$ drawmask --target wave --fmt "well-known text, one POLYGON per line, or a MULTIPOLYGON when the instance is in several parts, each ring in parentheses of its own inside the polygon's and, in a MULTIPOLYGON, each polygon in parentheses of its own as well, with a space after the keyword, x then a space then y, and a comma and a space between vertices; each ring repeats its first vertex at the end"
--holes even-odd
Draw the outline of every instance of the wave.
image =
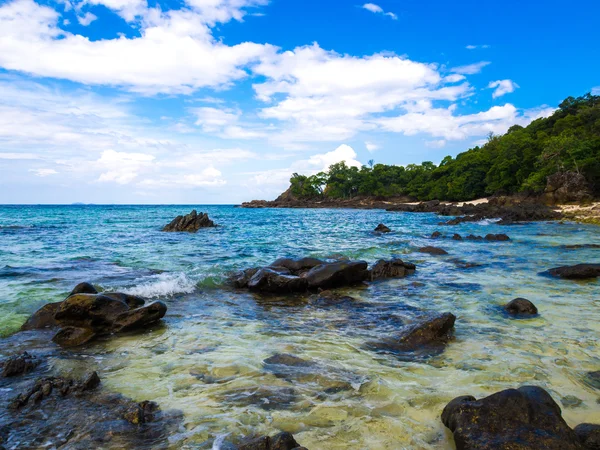
POLYGON ((494 224, 503 219, 499 218, 494 218, 492 219, 483 219, 477 222, 476 223, 476 224, 485 226, 494 224))
POLYGON ((193 292, 196 288, 196 283, 190 279, 183 273, 174 274, 170 273, 162 273, 151 277, 144 282, 130 288, 124 289, 123 292, 133 295, 150 298, 169 296, 180 294, 188 294, 193 292))

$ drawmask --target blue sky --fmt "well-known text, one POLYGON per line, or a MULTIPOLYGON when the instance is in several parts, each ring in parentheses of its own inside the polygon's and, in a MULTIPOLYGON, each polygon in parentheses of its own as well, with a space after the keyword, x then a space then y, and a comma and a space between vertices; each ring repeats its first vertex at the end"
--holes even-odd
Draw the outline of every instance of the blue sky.
POLYGON ((600 3, 591 1, 507 1, 503 2, 386 0, 369 3, 348 1, 220 0, 72 0, 50 1, 16 0, 0 2, 0 203, 237 203, 255 198, 272 198, 287 187, 290 173, 314 173, 341 159, 356 166, 371 160, 389 164, 408 164, 429 160, 435 162, 481 143, 489 132, 503 133, 508 127, 548 115, 565 97, 600 91, 600 41, 596 29, 600 3))

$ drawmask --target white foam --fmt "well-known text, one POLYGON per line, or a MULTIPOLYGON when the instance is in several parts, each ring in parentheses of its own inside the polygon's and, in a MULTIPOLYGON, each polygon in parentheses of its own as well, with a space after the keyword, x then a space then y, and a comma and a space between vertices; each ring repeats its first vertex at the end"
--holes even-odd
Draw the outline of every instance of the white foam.
POLYGON ((124 290, 125 293, 148 298, 161 297, 184 293, 192 293, 196 287, 196 283, 188 278, 185 274, 181 273, 175 274, 163 273, 150 278, 146 281, 135 286, 124 290))
POLYGON ((220 450, 222 449, 222 445, 229 434, 230 433, 225 433, 227 434, 221 434, 216 437, 213 443, 212 450, 220 450))
POLYGON ((479 225, 483 225, 485 226, 497 223, 498 222, 502 219, 498 218, 495 218, 493 219, 483 219, 477 222, 475 222, 479 225))

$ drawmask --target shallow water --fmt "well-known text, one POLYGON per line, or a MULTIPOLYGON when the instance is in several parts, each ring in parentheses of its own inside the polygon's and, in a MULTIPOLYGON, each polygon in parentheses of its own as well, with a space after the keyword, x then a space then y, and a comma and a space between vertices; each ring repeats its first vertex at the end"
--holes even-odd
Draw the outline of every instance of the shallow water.
MULTIPOLYGON (((138 400, 154 400, 163 408, 184 411, 184 426, 169 439, 172 448, 211 448, 216 437, 289 430, 308 449, 453 449, 452 438, 438 417, 447 402, 460 394, 484 395, 530 383, 547 388, 557 402, 571 395, 581 400, 581 405, 563 408, 563 416, 572 427, 582 422, 600 422, 599 392, 584 382, 584 373, 600 369, 599 332, 600 283, 553 280, 538 273, 559 265, 600 261, 600 250, 592 248, 566 249, 563 245, 600 244, 598 227, 574 224, 542 223, 505 227, 488 222, 442 227, 438 215, 357 210, 302 210, 240 209, 228 206, 197 207, 222 226, 192 234, 160 233, 160 227, 191 206, 0 206, 0 334, 10 336, 41 304, 62 299, 79 281, 90 281, 107 290, 118 290, 163 300, 170 306, 163 325, 147 332, 125 335, 53 356, 51 370, 78 373, 97 368, 105 387, 138 400), (415 275, 343 291, 357 300, 337 305, 316 304, 311 297, 259 297, 221 287, 229 271, 269 263, 281 256, 331 258, 339 255, 370 261, 397 256, 418 265, 415 275), (458 317, 454 339, 440 355, 418 362, 370 351, 364 343, 387 335, 431 312, 452 312, 458 317), (310 371, 277 376, 262 364, 264 359, 283 351, 314 362, 310 371), (540 315, 530 320, 513 320, 502 312, 501 305, 516 297, 526 297, 537 305, 540 315), (507 233, 513 240, 496 243, 428 239, 434 230, 463 234, 507 233), (448 257, 414 253, 416 246, 437 245, 449 251, 448 257), (370 231, 382 221, 395 232, 379 236, 370 231), (476 263, 477 267, 463 268, 463 262, 476 263)), ((31 345, 14 336, 0 339, 0 355, 12 354, 19 345, 31 345)))

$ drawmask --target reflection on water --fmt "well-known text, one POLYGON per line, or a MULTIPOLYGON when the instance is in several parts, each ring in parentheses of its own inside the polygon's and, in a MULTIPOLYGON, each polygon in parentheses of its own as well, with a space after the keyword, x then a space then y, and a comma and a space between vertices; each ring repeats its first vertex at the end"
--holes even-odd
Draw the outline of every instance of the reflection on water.
MULTIPOLYGON (((154 400, 164 409, 178 409, 184 412, 184 426, 168 440, 172 448, 211 448, 216 437, 289 430, 303 446, 313 449, 452 449, 451 438, 438 417, 446 403, 457 395, 471 394, 477 397, 526 383, 545 387, 561 405, 567 423, 600 422, 599 391, 585 379, 586 372, 600 370, 598 331, 599 283, 561 281, 539 276, 539 272, 558 265, 598 261, 598 238, 597 228, 572 224, 534 224, 504 228, 489 222, 439 228, 436 215, 387 213, 381 211, 243 210, 227 207, 201 207, 222 227, 193 235, 159 233, 159 227, 190 207, 33 207, 22 209, 0 207, 0 325, 6 334, 16 329, 41 303, 59 300, 74 284, 88 279, 107 289, 118 289, 163 300, 170 306, 163 325, 145 333, 119 336, 81 349, 61 351, 45 340, 18 343, 25 347, 42 346, 51 353, 51 371, 75 373, 97 369, 106 388, 138 400, 154 400), (335 254, 372 261, 396 255, 417 264, 417 272, 409 277, 341 291, 350 297, 338 302, 323 302, 314 296, 260 297, 219 287, 228 271, 267 263, 281 256, 329 256, 335 254), (443 353, 426 360, 410 361, 370 350, 364 343, 385 337, 431 313, 453 312, 457 317, 455 335, 443 353), (437 229, 448 234, 507 233, 513 241, 501 243, 437 240, 434 245, 447 249, 448 257, 411 253, 416 247, 433 244, 428 236, 437 229), (540 315, 528 320, 514 320, 503 313, 501 306, 515 297, 529 298, 538 308, 540 315), (304 361, 295 366, 264 364, 264 360, 278 354, 294 355, 304 361), (379 236, 370 232, 381 221, 395 232, 379 236), (77 213, 76 224, 64 218, 77 213), (581 245, 565 252, 564 245, 581 245)), ((0 341, 0 354, 15 351, 15 336, 0 341)))

